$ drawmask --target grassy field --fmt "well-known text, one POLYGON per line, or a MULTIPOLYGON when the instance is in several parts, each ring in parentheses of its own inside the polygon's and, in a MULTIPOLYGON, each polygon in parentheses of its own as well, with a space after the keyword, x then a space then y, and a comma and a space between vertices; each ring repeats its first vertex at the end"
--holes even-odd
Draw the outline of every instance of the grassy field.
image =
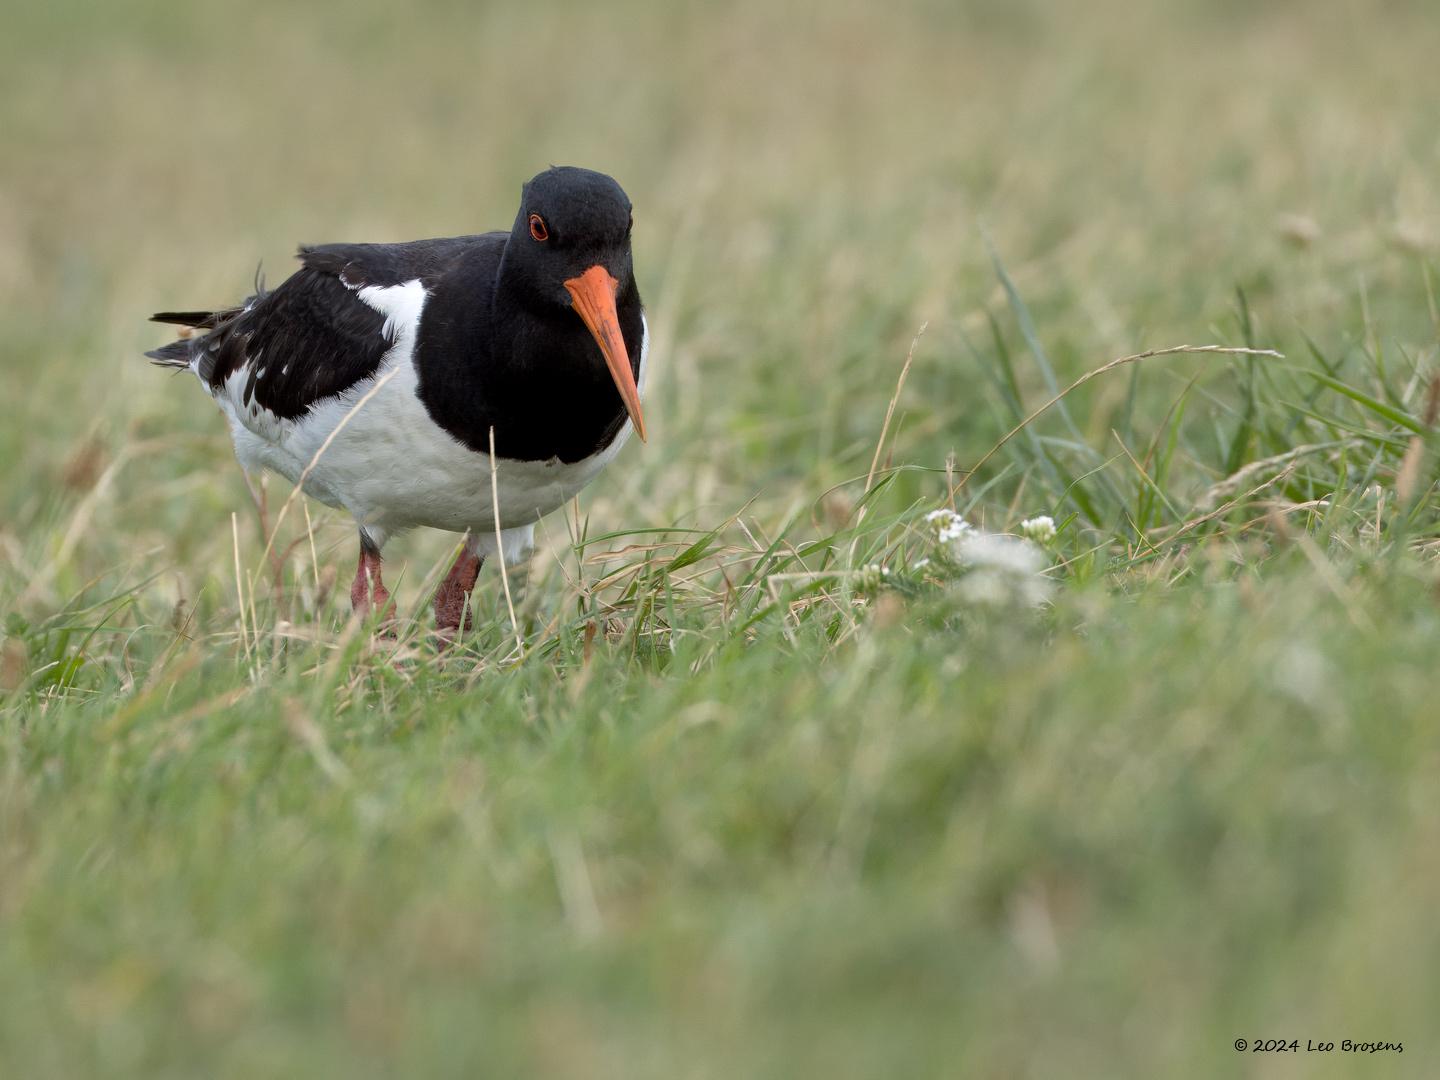
MULTIPOLYGON (((1427 1, 766 3, 302 5, 62 1, 7 10, 0 46, 0 611, 0 1075, 17 1078, 334 1076, 789 1077, 1433 1076, 1440 1067, 1440 504, 1436 430, 1440 288, 1440 13, 1427 1), (296 242, 409 238, 508 225, 521 182, 552 161, 612 172, 635 201, 636 266, 656 337, 646 415, 652 434, 546 528, 512 621, 493 565, 481 576, 476 632, 447 655, 430 640, 428 598, 456 538, 416 533, 386 549, 404 625, 393 642, 347 620, 354 532, 339 515, 296 499, 278 526, 274 560, 218 413, 192 380, 157 373, 139 355, 166 339, 147 313, 243 296, 258 262, 279 281, 296 242), (999 580, 955 555, 926 516, 947 507, 994 535, 1044 513, 1059 535, 1023 553, 1045 567, 999 580), (1184 345, 1274 351, 1153 355, 1112 367, 1030 420, 1059 390, 1114 359, 1184 345), (1236 1053, 1240 1040, 1299 1039, 1302 1053, 1236 1053), (1401 1042, 1404 1053, 1345 1054, 1344 1040, 1401 1042)), ((263 492, 272 526, 290 490, 274 477, 263 492)))

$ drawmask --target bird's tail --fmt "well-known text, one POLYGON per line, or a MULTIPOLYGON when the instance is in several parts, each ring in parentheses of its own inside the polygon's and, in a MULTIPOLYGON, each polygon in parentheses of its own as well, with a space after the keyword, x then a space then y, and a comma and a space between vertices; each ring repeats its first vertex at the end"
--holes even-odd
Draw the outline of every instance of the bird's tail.
POLYGON ((241 312, 241 307, 216 310, 202 310, 178 312, 160 312, 149 317, 152 322, 175 325, 196 329, 210 330, 241 312))
POLYGON ((244 309, 238 308, 155 313, 149 321, 182 327, 178 340, 144 354, 157 366, 177 370, 188 368, 194 356, 194 348, 196 341, 240 313, 244 309))
POLYGON ((191 362, 190 341, 182 339, 157 349, 148 351, 144 354, 157 367, 181 370, 188 368, 191 362))

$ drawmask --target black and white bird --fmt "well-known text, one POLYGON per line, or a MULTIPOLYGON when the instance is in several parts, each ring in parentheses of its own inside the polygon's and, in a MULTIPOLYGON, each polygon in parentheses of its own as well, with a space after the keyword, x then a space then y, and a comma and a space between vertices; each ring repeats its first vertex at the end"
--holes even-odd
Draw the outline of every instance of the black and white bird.
POLYGON ((148 354, 158 365, 192 371, 228 419, 238 460, 247 471, 272 468, 316 499, 352 514, 359 528, 359 560, 350 599, 357 614, 386 609, 388 594, 381 580, 381 549, 390 536, 419 525, 468 535, 465 546, 434 598, 440 630, 456 631, 483 560, 496 552, 511 563, 529 554, 537 519, 568 501, 613 459, 634 430, 645 440, 640 391, 645 379, 647 327, 632 269, 630 200, 612 177, 590 170, 557 166, 528 181, 511 231, 392 244, 332 244, 300 248, 301 268, 280 285, 224 310, 158 313, 152 320, 192 328, 188 336, 148 354), (491 449, 492 428, 498 495, 492 498, 491 449))

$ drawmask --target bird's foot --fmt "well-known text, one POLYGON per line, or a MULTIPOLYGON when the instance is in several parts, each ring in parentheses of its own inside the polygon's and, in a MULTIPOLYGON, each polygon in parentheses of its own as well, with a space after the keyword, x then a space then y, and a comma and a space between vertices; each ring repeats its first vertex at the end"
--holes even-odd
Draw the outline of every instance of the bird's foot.
POLYGON ((466 603, 476 581, 484 559, 474 554, 468 548, 461 551, 447 576, 437 589, 434 599, 434 610, 438 635, 443 645, 451 644, 462 632, 467 632, 473 627, 473 616, 466 603))
POLYGON ((384 585, 381 576, 381 561, 379 553, 362 549, 356 575, 351 590, 352 613, 362 621, 372 618, 378 613, 378 634, 394 638, 396 614, 389 592, 384 585))

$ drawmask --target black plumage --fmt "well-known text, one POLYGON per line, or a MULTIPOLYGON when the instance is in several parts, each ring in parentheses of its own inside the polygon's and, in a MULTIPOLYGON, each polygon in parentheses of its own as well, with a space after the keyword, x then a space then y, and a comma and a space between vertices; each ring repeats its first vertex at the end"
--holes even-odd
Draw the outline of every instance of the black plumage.
POLYGON ((428 293, 415 351, 420 397, 434 421, 471 450, 487 452, 493 426, 499 455, 516 460, 578 461, 608 446, 625 422, 626 410, 589 330, 575 316, 562 283, 599 260, 621 284, 615 305, 634 376, 639 376, 642 305, 630 266, 630 204, 611 178, 581 170, 556 169, 533 180, 513 230, 392 244, 337 243, 300 248, 301 269, 270 292, 260 289, 238 307, 214 311, 158 313, 151 321, 177 323, 206 331, 146 354, 160 365, 192 368, 216 392, 237 372, 247 372, 242 401, 289 420, 375 375, 396 335, 382 333, 387 320, 357 294, 363 287, 388 288, 419 280, 428 293), (531 212, 552 223, 542 253, 527 232, 531 212))

